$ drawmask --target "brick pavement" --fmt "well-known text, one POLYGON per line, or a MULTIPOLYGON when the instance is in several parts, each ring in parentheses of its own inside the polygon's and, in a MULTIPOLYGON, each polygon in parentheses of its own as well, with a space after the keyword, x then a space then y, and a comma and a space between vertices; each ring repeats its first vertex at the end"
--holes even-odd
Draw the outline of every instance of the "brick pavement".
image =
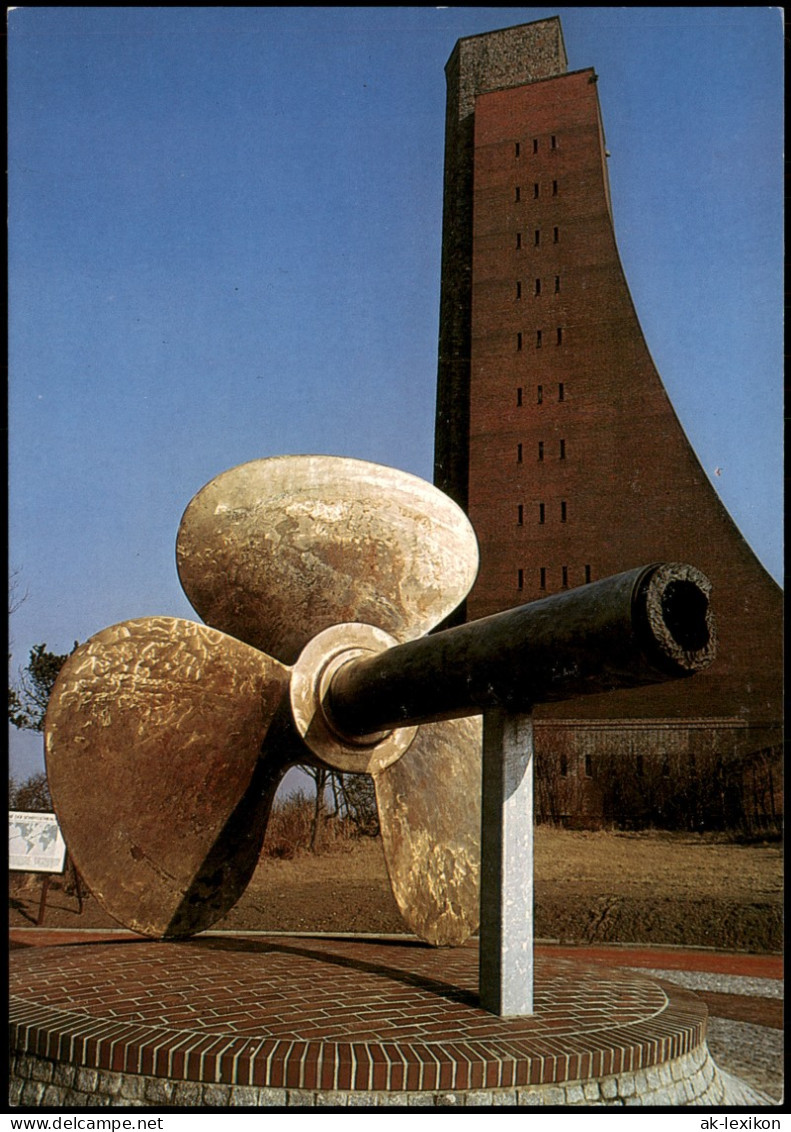
POLYGON ((409 942, 373 943, 347 939, 218 939, 214 937, 178 943, 121 940, 111 943, 15 952, 11 968, 12 1020, 19 1022, 16 1050, 70 1061, 77 1054, 88 1067, 180 1078, 308 1089, 460 1089, 546 1083, 613 1074, 682 1056, 702 1041, 706 1011, 694 996, 680 989, 669 995, 660 984, 636 974, 582 967, 565 959, 537 957, 536 1013, 528 1019, 498 1019, 477 1006, 477 949, 472 945, 448 952, 409 942))
MULTIPOLYGON (((76 1072, 247 1089, 284 1090, 289 1094, 432 1095, 442 1090, 494 1094, 516 1089, 577 1088, 576 1081, 628 1079, 705 1051, 706 1008, 700 996, 624 966, 672 967, 667 956, 682 957, 677 950, 537 947, 536 1014, 526 1019, 499 1019, 477 1006, 477 945, 436 951, 406 937, 373 940, 348 937, 232 936, 215 933, 180 943, 152 942, 125 932, 69 932, 46 929, 24 929, 11 932, 12 1049, 31 1074, 44 1075, 47 1064, 76 1072), (600 965, 602 951, 612 969, 600 965)), ((730 966, 766 974, 768 957, 729 957, 730 966)), ((703 1062, 695 1066, 700 1092, 714 1087, 703 1062)), ((724 957, 703 952, 720 967, 724 957)), ((709 993, 712 1003, 732 997, 709 993)))

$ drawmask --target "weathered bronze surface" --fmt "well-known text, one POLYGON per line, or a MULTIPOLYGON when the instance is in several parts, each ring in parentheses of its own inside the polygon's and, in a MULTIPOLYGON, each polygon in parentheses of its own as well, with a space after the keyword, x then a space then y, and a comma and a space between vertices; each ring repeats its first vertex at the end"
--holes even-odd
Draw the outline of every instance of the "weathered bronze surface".
POLYGON ((221 474, 200 491, 184 511, 177 542, 177 564, 182 585, 194 608, 206 622, 291 665, 315 634, 338 623, 358 621, 383 629, 401 642, 427 633, 458 606, 470 589, 478 569, 477 541, 465 515, 451 500, 419 478, 393 469, 354 460, 324 456, 291 456, 254 461, 221 474))
POLYGON ((481 716, 421 725, 406 755, 374 776, 385 858, 393 894, 406 925, 421 938, 436 946, 459 946, 478 928, 479 914, 481 803, 481 716))
POLYGON ((96 898, 114 919, 145 935, 188 935, 208 927, 237 902, 258 860, 269 805, 284 767, 275 754, 262 761, 261 748, 282 700, 288 696, 289 670, 275 660, 211 628, 186 621, 162 617, 133 620, 103 630, 71 655, 58 676, 46 718, 47 774, 63 834, 76 865, 96 898))

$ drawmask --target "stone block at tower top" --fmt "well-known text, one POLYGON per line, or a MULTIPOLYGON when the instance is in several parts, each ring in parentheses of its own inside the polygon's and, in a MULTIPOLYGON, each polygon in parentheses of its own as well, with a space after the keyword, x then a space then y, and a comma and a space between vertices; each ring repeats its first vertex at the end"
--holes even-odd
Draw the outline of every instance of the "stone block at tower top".
POLYGON ((496 31, 463 38, 458 41, 446 66, 449 100, 454 86, 458 104, 458 118, 462 119, 474 111, 474 98, 483 91, 518 85, 563 74, 567 71, 567 59, 559 16, 544 19, 496 31))

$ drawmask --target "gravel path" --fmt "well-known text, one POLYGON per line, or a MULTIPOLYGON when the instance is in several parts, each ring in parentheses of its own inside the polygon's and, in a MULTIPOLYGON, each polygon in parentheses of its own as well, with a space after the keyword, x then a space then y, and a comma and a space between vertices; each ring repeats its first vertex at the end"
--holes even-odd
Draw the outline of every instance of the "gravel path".
MULTIPOLYGON (((780 1104, 784 1094, 784 1031, 772 1027, 737 1021, 712 1015, 709 1019, 707 1042, 712 1057, 720 1068, 768 1094, 780 1104)), ((694 990, 778 1000, 783 998, 783 984, 781 980, 696 972, 640 968, 632 969, 694 990)))

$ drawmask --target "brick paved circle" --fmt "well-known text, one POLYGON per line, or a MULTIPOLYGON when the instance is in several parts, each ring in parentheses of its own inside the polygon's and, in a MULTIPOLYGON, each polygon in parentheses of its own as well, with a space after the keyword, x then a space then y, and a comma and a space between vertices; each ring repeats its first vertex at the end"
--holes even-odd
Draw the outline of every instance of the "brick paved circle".
POLYGON ((15 951, 11 956, 11 1050, 80 1066, 180 1080, 278 1088, 341 1090, 418 1090, 490 1088, 557 1083, 603 1077, 660 1064, 683 1056, 705 1040, 706 1007, 694 995, 638 973, 590 967, 571 960, 537 956, 535 1015, 525 1019, 500 1019, 478 1008, 476 946, 438 950, 414 942, 292 937, 218 939, 206 937, 178 943, 131 941, 15 951))

